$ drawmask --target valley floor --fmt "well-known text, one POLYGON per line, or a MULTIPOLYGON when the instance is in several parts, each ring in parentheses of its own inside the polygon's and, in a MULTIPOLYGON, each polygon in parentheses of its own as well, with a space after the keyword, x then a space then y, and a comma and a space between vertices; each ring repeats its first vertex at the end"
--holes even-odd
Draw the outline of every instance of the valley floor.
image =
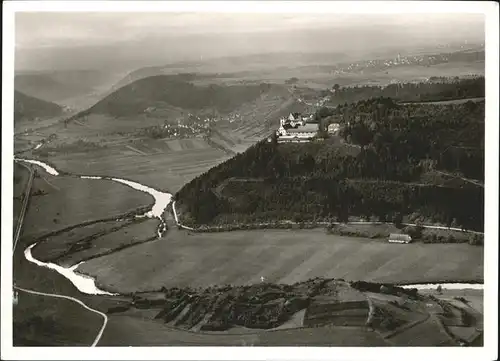
POLYGON ((114 291, 125 292, 156 290, 162 287, 198 287, 219 284, 249 284, 259 282, 262 275, 268 282, 289 284, 315 277, 339 278, 380 282, 403 283, 420 283, 450 280, 481 280, 483 271, 483 248, 462 244, 422 244, 418 243, 406 245, 390 244, 385 241, 329 235, 323 230, 270 230, 199 234, 185 231, 171 230, 162 241, 144 244, 87 262, 78 269, 95 277, 99 283, 114 291))
MULTIPOLYGON (((395 245, 379 240, 329 235, 323 230, 292 230, 239 231, 227 233, 197 234, 171 228, 167 235, 158 240, 136 245, 85 262, 77 270, 95 277, 103 288, 123 293, 160 289, 164 287, 206 287, 210 285, 259 283, 263 276, 267 282, 290 284, 317 276, 394 283, 439 281, 463 279, 483 279, 483 248, 460 244, 423 244, 395 245)), ((122 177, 173 192, 193 178, 228 158, 227 154, 200 139, 176 140, 142 140, 130 142, 121 137, 110 137, 105 147, 75 149, 66 147, 95 126, 95 134, 88 139, 99 143, 98 126, 90 124, 69 124, 66 131, 51 126, 30 138, 35 142, 59 131, 59 143, 55 140, 53 151, 42 156, 46 145, 26 156, 44 160, 69 173, 122 177)), ((108 297, 80 295, 66 279, 56 273, 30 264, 24 259, 21 251, 42 234, 80 223, 126 212, 151 203, 151 198, 123 186, 100 181, 50 177, 42 171, 34 186, 45 193, 32 197, 18 251, 14 255, 15 281, 22 286, 74 296, 103 311, 116 302, 108 297)), ((200 335, 172 329, 155 322, 137 317, 112 315, 99 345, 243 345, 307 345, 382 346, 388 344, 376 334, 360 328, 327 328, 284 330, 270 333, 239 335, 200 335)), ((35 299, 44 296, 22 295, 17 311, 16 322, 21 326, 35 314, 41 314, 50 326, 39 329, 41 336, 32 336, 32 340, 45 344, 88 344, 101 324, 92 320, 77 333, 86 334, 77 340, 67 338, 68 322, 59 319, 65 315, 54 311, 48 298, 42 304, 35 299), (50 331, 55 323, 57 332, 50 331), (50 337, 58 338, 56 343, 50 337)), ((75 323, 82 323, 90 313, 75 311, 75 323)), ((125 233, 117 232, 112 244, 120 244, 125 233)), ((61 308, 70 310, 74 307, 64 300, 60 300, 61 308)), ((148 235, 154 234, 157 224, 153 224, 148 235)))

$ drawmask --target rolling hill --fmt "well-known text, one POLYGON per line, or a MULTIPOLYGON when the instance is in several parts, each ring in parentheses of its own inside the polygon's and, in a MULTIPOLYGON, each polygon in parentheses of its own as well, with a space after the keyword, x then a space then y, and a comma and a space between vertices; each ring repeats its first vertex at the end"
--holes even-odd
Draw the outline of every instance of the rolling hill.
POLYGON ((22 93, 18 91, 15 91, 14 102, 14 121, 16 122, 22 120, 28 120, 37 118, 50 117, 61 115, 63 111, 62 107, 54 103, 48 102, 22 93))
POLYGON ((44 71, 20 72, 15 75, 15 89, 25 94, 47 101, 63 105, 71 101, 75 98, 88 96, 97 92, 101 92, 114 83, 117 75, 109 71, 89 70, 66 70, 62 71, 44 71))
POLYGON ((134 116, 142 114, 147 110, 165 107, 175 107, 195 112, 209 109, 222 114, 229 113, 243 104, 254 100, 271 89, 272 85, 268 84, 250 85, 233 85, 227 86, 219 85, 197 86, 178 76, 160 75, 140 79, 122 87, 106 97, 87 110, 77 116, 84 116, 92 114, 104 114, 119 117, 134 116))
POLYGON ((348 221, 351 217, 376 218, 382 221, 417 215, 424 223, 450 224, 455 223, 469 229, 483 230, 484 188, 478 186, 484 177, 484 102, 440 105, 430 104, 400 105, 386 98, 361 101, 335 110, 340 118, 349 119, 350 125, 345 124, 341 136, 305 144, 284 144, 262 141, 186 184, 175 196, 186 223, 220 225, 283 221, 348 221), (459 185, 435 183, 426 175, 435 170, 463 178, 480 180, 459 185))
POLYGON ((126 319, 133 323, 137 319, 147 320, 156 325, 164 326, 182 338, 212 345, 221 345, 221 336, 231 343, 231 335, 238 342, 247 337, 250 344, 257 346, 296 346, 301 345, 336 346, 442 346, 475 345, 474 341, 482 335, 482 314, 458 298, 439 298, 428 292, 419 293, 417 289, 408 289, 390 284, 362 282, 348 282, 341 279, 314 278, 289 285, 265 283, 240 286, 228 285, 197 290, 182 288, 163 288, 158 292, 137 293, 133 302, 123 304, 107 309, 111 319, 126 319))

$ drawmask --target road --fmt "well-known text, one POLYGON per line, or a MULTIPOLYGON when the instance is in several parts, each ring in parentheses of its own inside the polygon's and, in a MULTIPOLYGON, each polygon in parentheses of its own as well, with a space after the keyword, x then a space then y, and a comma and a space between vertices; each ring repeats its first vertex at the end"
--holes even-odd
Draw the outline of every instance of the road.
POLYGON ((451 174, 436 170, 436 172, 450 177, 458 178, 464 181, 484 188, 484 184, 479 181, 466 178, 456 175, 451 174))
POLYGON ((22 206, 18 220, 17 225, 16 231, 14 236, 14 240, 13 251, 14 253, 19 238, 22 226, 28 203, 31 191, 32 184, 34 176, 34 172, 32 168, 21 163, 18 164, 20 164, 28 170, 30 174, 24 195, 23 203, 22 206))
MULTIPOLYGON (((14 282, 14 289, 24 292, 32 294, 50 297, 66 299, 77 303, 86 309, 90 311, 98 314, 103 317, 104 320, 103 324, 91 346, 91 347, 95 347, 101 338, 108 321, 107 315, 99 311, 91 308, 78 299, 68 296, 56 294, 47 293, 31 290, 26 289, 16 286, 14 282)), ((16 231, 14 238, 13 255, 15 250, 21 231, 31 191, 32 183, 34 176, 34 172, 32 168, 21 163, 18 163, 30 170, 30 175, 25 193, 25 195, 16 231)))
POLYGON ((81 301, 73 297, 56 294, 47 293, 30 290, 26 289, 16 286, 14 286, 15 289, 24 292, 31 294, 44 296, 58 298, 66 299, 77 303, 86 309, 102 316, 104 320, 103 324, 96 337, 90 347, 94 347, 97 345, 101 338, 108 321, 107 315, 103 313, 88 306, 81 301))
MULTIPOLYGON (((421 226, 422 228, 433 229, 449 230, 469 233, 473 234, 484 235, 484 232, 481 232, 470 230, 452 227, 432 225, 419 225, 412 223, 402 223, 402 225, 407 226, 412 226, 414 227, 421 226)), ((395 223, 389 222, 379 222, 357 221, 352 222, 343 223, 341 222, 316 222, 317 225, 341 224, 360 225, 377 225, 386 224, 391 225, 395 223)), ((195 229, 181 224, 175 206, 175 201, 172 202, 172 208, 175 220, 177 225, 181 228, 193 231, 197 230, 195 229)), ((258 227, 258 226, 273 225, 274 222, 270 223, 262 223, 246 224, 258 227)), ((282 221, 279 223, 283 223, 299 225, 301 222, 286 221, 282 221)))

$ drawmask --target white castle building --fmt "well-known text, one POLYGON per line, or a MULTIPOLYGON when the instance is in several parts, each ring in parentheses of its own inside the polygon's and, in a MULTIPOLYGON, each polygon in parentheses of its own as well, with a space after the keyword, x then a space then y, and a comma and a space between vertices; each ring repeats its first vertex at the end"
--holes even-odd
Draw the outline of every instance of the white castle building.
POLYGON ((294 141, 298 142, 303 141, 310 141, 313 137, 317 135, 319 129, 319 125, 315 123, 307 123, 307 120, 312 120, 312 115, 307 117, 303 117, 297 113, 292 113, 286 118, 280 118, 280 126, 276 132, 278 137, 278 141, 284 142, 285 141, 294 141))

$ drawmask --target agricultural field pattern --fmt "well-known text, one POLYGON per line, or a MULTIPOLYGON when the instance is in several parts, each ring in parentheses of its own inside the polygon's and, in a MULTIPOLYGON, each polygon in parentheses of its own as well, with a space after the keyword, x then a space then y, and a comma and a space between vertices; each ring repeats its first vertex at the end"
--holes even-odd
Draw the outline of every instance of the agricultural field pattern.
POLYGON ((262 65, 268 60, 248 57, 248 71, 242 58, 142 68, 105 76, 100 72, 17 74, 14 127, 13 286, 13 343, 21 346, 483 346, 484 226, 484 46, 470 44, 457 50, 435 48, 426 52, 396 51, 393 55, 321 61, 314 65, 304 58, 286 66, 262 65), (301 115, 316 126, 317 133, 301 143, 279 135, 280 120, 301 115), (389 243, 398 234, 411 235, 412 242, 389 243), (43 84, 54 88, 44 93, 43 84))

